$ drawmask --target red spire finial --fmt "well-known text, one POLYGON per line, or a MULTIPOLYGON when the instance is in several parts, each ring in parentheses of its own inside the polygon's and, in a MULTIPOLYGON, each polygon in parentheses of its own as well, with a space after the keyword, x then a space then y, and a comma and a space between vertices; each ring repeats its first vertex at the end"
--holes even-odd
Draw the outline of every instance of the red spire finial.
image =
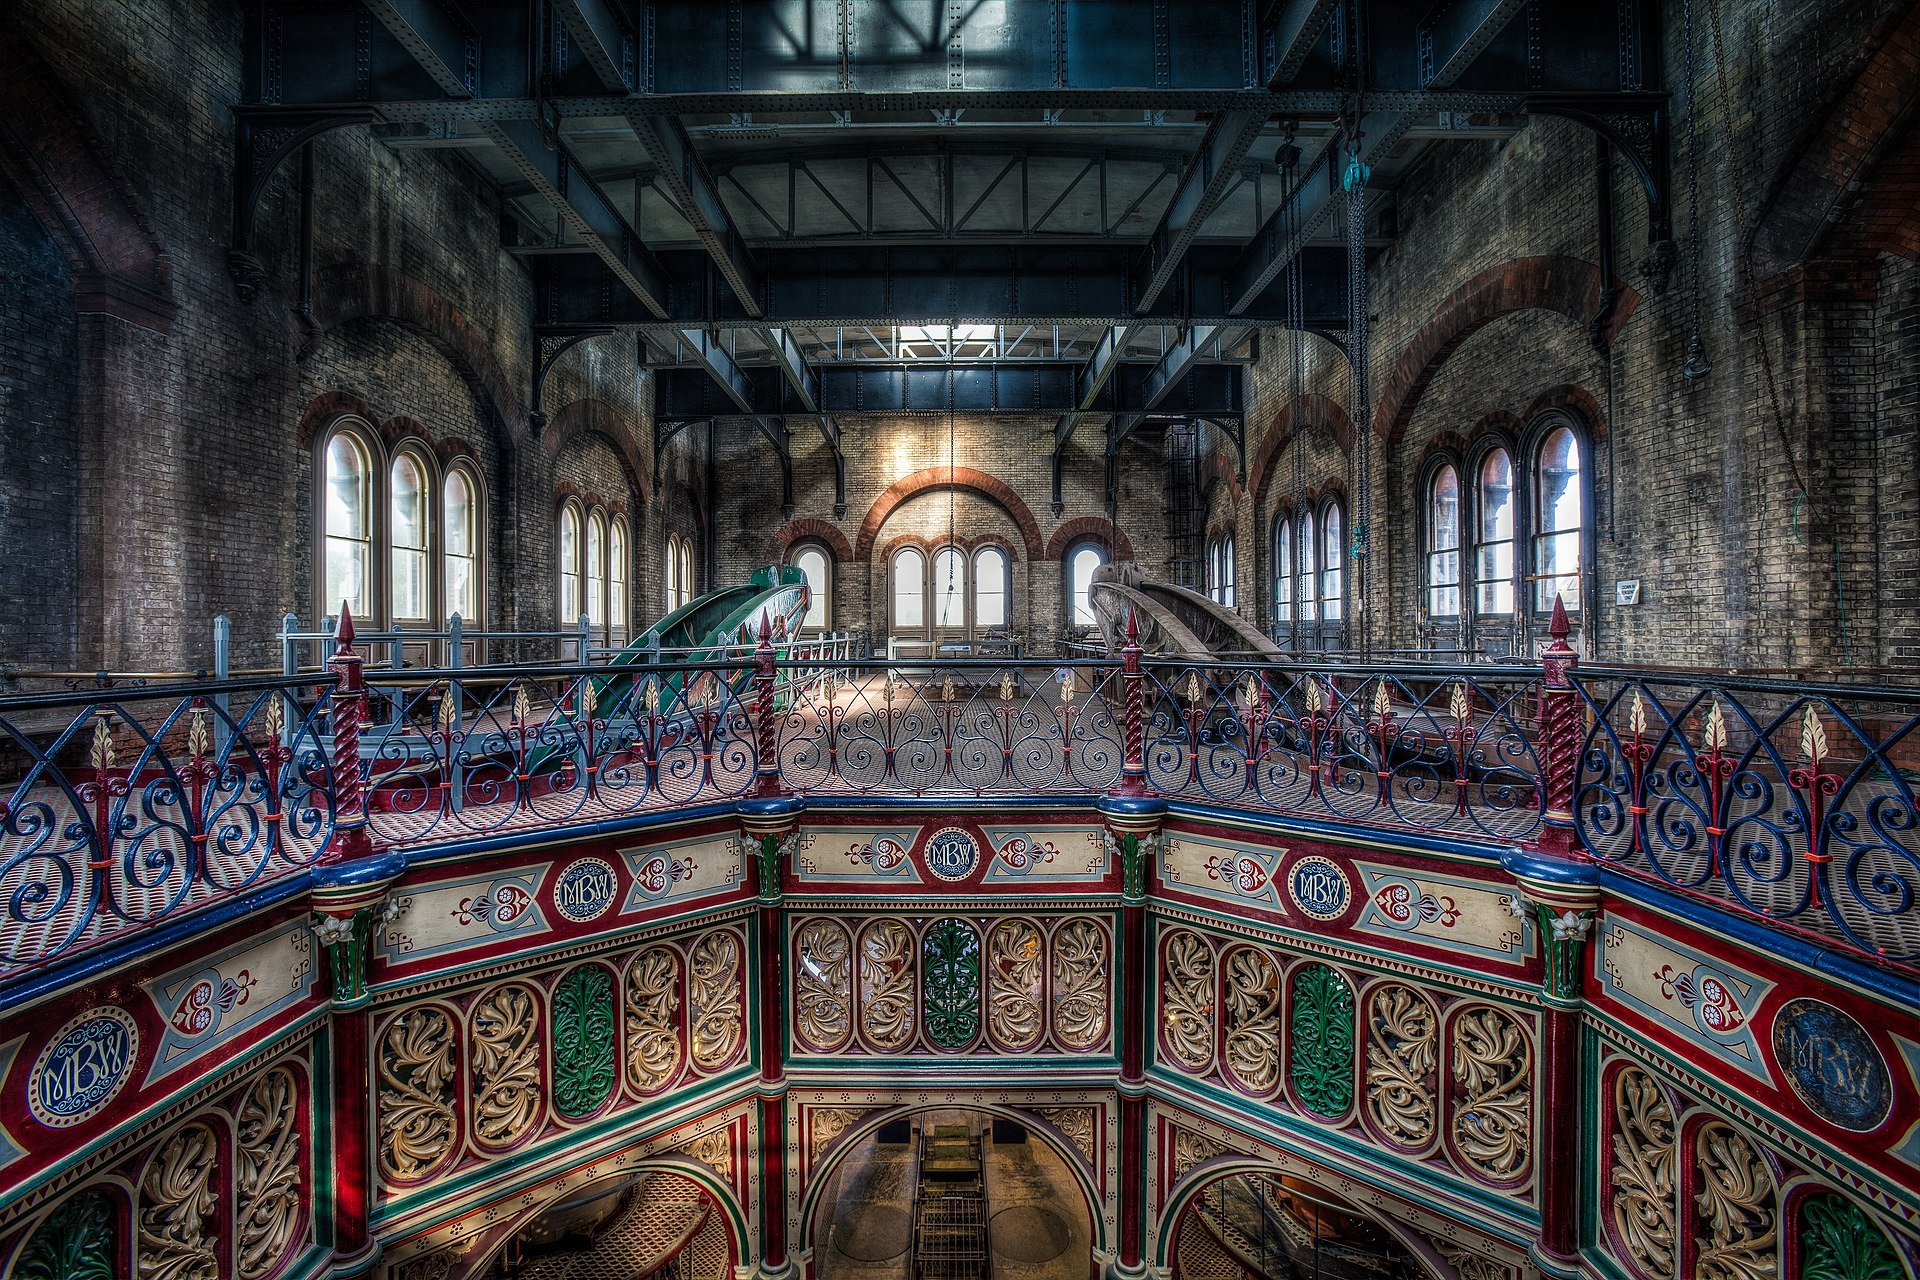
POLYGON ((1129 643, 1137 642, 1139 631, 1136 610, 1129 605, 1125 630, 1125 634, 1129 643))
POLYGON ((350 609, 347 601, 343 599, 335 634, 336 641, 339 646, 348 647, 352 645, 355 635, 350 609))
POLYGON ((768 642, 772 635, 772 629, 769 611, 763 607, 760 628, 759 637, 762 642, 768 642))
POLYGON ((1562 642, 1569 635, 1571 630, 1561 594, 1556 593, 1552 616, 1547 634, 1562 642))

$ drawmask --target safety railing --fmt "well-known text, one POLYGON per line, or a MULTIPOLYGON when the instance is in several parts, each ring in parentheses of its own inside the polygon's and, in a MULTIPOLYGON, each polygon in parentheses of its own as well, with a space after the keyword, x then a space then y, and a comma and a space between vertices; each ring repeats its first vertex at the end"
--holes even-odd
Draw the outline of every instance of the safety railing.
POLYGON ((1724 904, 1780 927, 1902 963, 1920 962, 1920 806, 1920 692, 1908 689, 1588 670, 1574 678, 1587 715, 1574 808, 1580 841, 1594 859, 1624 872, 1724 904))
POLYGON ((0 699, 0 975, 22 970, 269 883, 310 864, 326 847, 334 829, 337 789, 323 740, 332 677, 296 684, 275 680, 167 683, 0 699))

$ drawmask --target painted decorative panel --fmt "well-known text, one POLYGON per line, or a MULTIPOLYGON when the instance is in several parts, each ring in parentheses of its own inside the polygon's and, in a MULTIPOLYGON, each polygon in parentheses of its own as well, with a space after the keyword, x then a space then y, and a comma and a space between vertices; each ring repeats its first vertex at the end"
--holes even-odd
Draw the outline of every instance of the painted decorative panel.
POLYGON ((1642 1273, 1657 1280, 1671 1280, 1677 1267, 1676 1190, 1676 1128, 1672 1102, 1665 1090, 1642 1069, 1628 1066, 1614 1078, 1610 1177, 1613 1226, 1628 1257, 1642 1273))
POLYGON ((441 1162, 455 1141, 455 1077, 457 1049, 452 1021, 442 1009, 425 1006, 401 1014, 390 1023, 380 1041, 378 1053, 380 1146, 378 1158, 383 1172, 390 1180, 409 1181, 419 1178, 441 1162))
POLYGON ((669 1085, 678 1076, 683 1058, 679 1021, 681 960, 677 949, 663 944, 644 948, 628 967, 625 980, 626 1075, 629 1088, 644 1097, 669 1085))
POLYGON ((555 986, 552 997, 553 1055, 552 1098, 557 1111, 571 1120, 593 1114, 609 1099, 615 1080, 615 1026, 612 975, 599 964, 584 964, 566 972, 555 986))
POLYGON ((469 1013, 468 1042, 471 1047, 470 1131, 476 1144, 496 1148, 509 1147, 535 1129, 541 1113, 541 1046, 539 1040, 539 1005, 535 993, 525 985, 510 982, 486 992, 475 1001, 469 1013))
POLYGON ((1695 1197, 1696 1275, 1702 1280, 1770 1280, 1778 1274, 1778 1217, 1775 1186, 1764 1159, 1748 1140, 1725 1123, 1713 1122, 1701 1126, 1695 1136, 1694 1151, 1699 1189, 1695 1197))
POLYGON ((68 1199, 43 1221, 21 1253, 12 1273, 17 1280, 115 1280, 116 1261, 119 1255, 116 1209, 109 1197, 97 1192, 84 1192, 68 1199))
POLYGON ((882 919, 869 924, 860 935, 860 1024, 864 1038, 876 1049, 887 1051, 903 1049, 912 1039, 916 1028, 916 1009, 913 935, 905 923, 895 919, 882 919))
POLYGON ((801 883, 919 884, 923 882, 910 853, 926 828, 916 827, 873 829, 839 827, 813 829, 802 832, 793 861, 793 876, 801 883))
POLYGON ((311 930, 304 919, 142 984, 167 1027, 144 1082, 149 1085, 201 1060, 249 1028, 311 996, 315 981, 311 930))
POLYGON ((983 829, 993 853, 983 880, 987 883, 1008 882, 1096 882, 1105 877, 1108 867, 1105 833, 1100 826, 1037 827, 1005 828, 989 826, 983 829))
POLYGON ((1225 960, 1225 1021, 1224 1064, 1229 1075, 1244 1089, 1257 1096, 1270 1095, 1278 1086, 1281 1067, 1281 980, 1279 966, 1260 949, 1243 946, 1228 951, 1225 960))
POLYGON ((1384 983, 1373 988, 1368 1000, 1368 1035, 1365 1086, 1368 1115, 1386 1142, 1411 1150, 1423 1150, 1437 1134, 1436 1064, 1438 1020, 1431 1003, 1412 987, 1401 983, 1384 983))
POLYGON ((1214 1016, 1214 953, 1204 936, 1189 930, 1175 930, 1167 935, 1162 946, 1162 1040, 1167 1053, 1181 1066, 1196 1073, 1204 1071, 1212 1065, 1215 1033, 1214 1016))
POLYGON ((1800 1252, 1802 1280, 1904 1280, 1905 1273, 1893 1244, 1864 1212, 1837 1194, 1826 1193, 1807 1196, 1800 1204, 1800 1252))
POLYGON ((1091 1050, 1107 1042, 1110 1023, 1111 985, 1107 960, 1107 933, 1098 922, 1084 918, 1067 920, 1058 926, 1053 937, 1053 1026, 1055 1037, 1068 1050, 1091 1050))
POLYGON ((653 845, 619 851, 633 884, 621 908, 622 915, 648 909, 664 901, 693 898, 739 887, 744 864, 735 839, 730 835, 706 836, 669 845, 653 845))
POLYGON ((703 934, 694 945, 689 961, 689 1057, 695 1067, 704 1071, 716 1071, 733 1063, 744 1042, 745 1025, 743 984, 744 951, 739 936, 730 929, 716 929, 703 934))
POLYGON ((273 1273, 295 1244, 311 1192, 305 1185, 302 1135, 300 1129, 300 1083, 292 1070, 281 1066, 267 1071, 245 1096, 236 1117, 235 1170, 235 1235, 236 1269, 241 1280, 255 1280, 273 1273))
POLYGON ((1412 872, 1405 868, 1360 862, 1353 864, 1363 879, 1364 909, 1352 927, 1355 932, 1393 939, 1409 937, 1476 958, 1519 966, 1528 958, 1531 924, 1512 912, 1513 891, 1454 876, 1412 872))
POLYGON ((1039 926, 1029 919, 1013 919, 998 924, 990 931, 988 947, 988 1034, 997 1047, 1009 1051, 1027 1050, 1038 1043, 1044 1031, 1042 992, 1045 965, 1044 940, 1039 926))
POLYGON ((924 944, 924 982, 927 1031, 935 1046, 945 1049, 962 1049, 971 1044, 980 1031, 980 957, 979 936, 972 926, 959 919, 949 918, 936 922, 926 933, 924 944))
POLYGON ((511 938, 520 942, 552 930, 537 894, 553 863, 544 864, 482 877, 458 877, 409 886, 394 899, 395 915, 376 935, 376 953, 389 964, 454 954, 511 938))
POLYGON ((1328 966, 1316 963, 1302 966, 1293 975, 1291 994, 1291 1076, 1294 1092, 1308 1109, 1328 1118, 1342 1118, 1351 1108, 1354 1100, 1355 1012, 1353 990, 1345 978, 1328 966))
POLYGON ((1524 1178, 1531 1166, 1532 1138, 1532 1089, 1534 1052, 1531 1038, 1518 1021, 1501 1010, 1479 1005, 1456 1015, 1452 1024, 1452 1072, 1455 1086, 1451 1135, 1458 1154, 1470 1170, 1493 1182, 1512 1183, 1524 1178))
POLYGON ((1183 834, 1163 840, 1160 864, 1162 877, 1170 885, 1238 906, 1255 906, 1277 914, 1287 914, 1281 892, 1280 866, 1287 852, 1283 849, 1238 847, 1196 836, 1183 834))
POLYGON ((1775 985, 1624 918, 1611 915, 1602 932, 1597 961, 1600 980, 1608 995, 1651 1019, 1657 1027, 1711 1053, 1717 1059, 1769 1085, 1774 1082, 1753 1030, 1755 1018, 1775 985))
POLYGON ((178 1131, 151 1156, 140 1182, 137 1241, 138 1271, 143 1280, 219 1280, 219 1149, 214 1132, 204 1124, 189 1124, 178 1131))
POLYGON ((852 943, 845 927, 831 920, 810 920, 799 928, 795 943, 796 964, 794 974, 795 1034, 805 1047, 819 1052, 834 1052, 844 1047, 852 1033, 852 943))

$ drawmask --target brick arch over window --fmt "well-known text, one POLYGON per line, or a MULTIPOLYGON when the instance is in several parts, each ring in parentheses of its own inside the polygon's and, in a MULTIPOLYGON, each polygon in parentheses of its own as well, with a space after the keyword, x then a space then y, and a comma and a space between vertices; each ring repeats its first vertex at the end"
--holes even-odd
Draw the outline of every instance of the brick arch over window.
POLYGON ((9 180, 64 259, 73 278, 75 311, 85 314, 106 314, 154 331, 168 332, 175 312, 170 255, 154 231, 133 187, 102 154, 58 77, 34 54, 13 22, 0 22, 0 177, 9 180))
POLYGON ((1233 464, 1223 451, 1216 450, 1209 454, 1200 469, 1198 479, 1203 502, 1210 504, 1215 487, 1223 482, 1227 484, 1229 504, 1237 505, 1244 493, 1233 464))
POLYGON ((800 517, 790 521, 770 537, 765 547, 765 560, 775 563, 784 562, 788 550, 797 543, 807 541, 821 542, 828 550, 836 563, 847 563, 854 559, 853 550, 843 533, 831 522, 811 517, 800 517))
MULTIPOLYGON (((495 357, 488 334, 443 295, 415 277, 363 262, 344 262, 315 271, 312 326, 322 334, 359 318, 387 319, 421 335, 434 345, 469 385, 509 442, 522 448, 529 440, 527 417, 512 380, 495 357)), ((309 335, 295 331, 294 348, 303 357, 310 346, 309 335)))
POLYGON ((1110 554, 1117 560, 1134 560, 1134 549, 1124 529, 1110 523, 1103 517, 1084 516, 1065 521, 1048 540, 1044 558, 1051 561, 1062 560, 1073 545, 1084 539, 1096 541, 1107 547, 1110 554))
POLYGON ((921 494, 950 487, 974 493, 1001 507, 1013 520, 1020 531, 1029 561, 1044 558, 1044 543, 1036 520, 1027 504, 1004 481, 975 469, 936 465, 926 468, 895 482, 876 499, 865 516, 856 539, 854 560, 865 561, 870 556, 880 529, 892 513, 906 501, 921 494))
POLYGON ((1268 429, 1255 457, 1248 488, 1257 503, 1263 500, 1275 473, 1276 465, 1288 444, 1299 433, 1313 426, 1326 426, 1332 433, 1336 443, 1343 452, 1351 454, 1355 441, 1355 428, 1347 409, 1338 401, 1318 393, 1310 393, 1300 397, 1279 412, 1268 429))
POLYGON ((630 487, 643 507, 653 506, 653 495, 636 444, 639 429, 631 418, 609 402, 590 397, 571 401, 554 413, 541 436, 540 445, 550 458, 557 458, 563 449, 580 436, 598 436, 615 451, 630 487))
MULTIPOLYGON (((1389 375, 1373 418, 1373 430, 1391 445, 1401 438, 1428 386, 1449 357, 1478 330, 1494 320, 1519 311, 1542 310, 1557 313, 1585 329, 1602 307, 1607 286, 1595 265, 1571 256, 1544 255, 1511 260, 1480 274, 1454 290, 1404 346, 1389 375)), ((1622 292, 1600 337, 1610 345, 1638 306, 1639 296, 1634 290, 1621 286, 1622 292)))

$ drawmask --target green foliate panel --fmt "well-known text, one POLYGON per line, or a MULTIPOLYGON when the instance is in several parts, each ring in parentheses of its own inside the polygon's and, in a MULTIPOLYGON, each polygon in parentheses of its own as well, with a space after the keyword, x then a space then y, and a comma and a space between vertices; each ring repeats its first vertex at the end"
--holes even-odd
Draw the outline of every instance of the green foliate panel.
POLYGON ((89 1193, 74 1197, 54 1211, 30 1239, 13 1274, 20 1280, 114 1280, 116 1217, 113 1206, 104 1195, 89 1193))
POLYGON ((1803 1280, 1903 1280, 1904 1274, 1892 1244, 1863 1211, 1836 1194, 1811 1195, 1801 1207, 1801 1251, 1803 1280))
POLYGON ((1294 977, 1290 1026, 1292 1084, 1301 1101, 1315 1113, 1334 1118, 1346 1115, 1354 1100, 1355 1008, 1352 989, 1340 975, 1326 965, 1312 964, 1303 966, 1294 977))
POLYGON ((610 1095, 616 1077, 615 1019, 612 976, 599 965, 583 965, 565 974, 555 990, 553 1000, 553 1100, 560 1114, 574 1119, 597 1111, 610 1095))
POLYGON ((980 1022, 980 946, 978 936, 971 926, 958 919, 945 919, 935 924, 924 937, 925 1016, 928 1035, 937 1046, 951 1049, 964 1048, 976 1038, 980 1022))

